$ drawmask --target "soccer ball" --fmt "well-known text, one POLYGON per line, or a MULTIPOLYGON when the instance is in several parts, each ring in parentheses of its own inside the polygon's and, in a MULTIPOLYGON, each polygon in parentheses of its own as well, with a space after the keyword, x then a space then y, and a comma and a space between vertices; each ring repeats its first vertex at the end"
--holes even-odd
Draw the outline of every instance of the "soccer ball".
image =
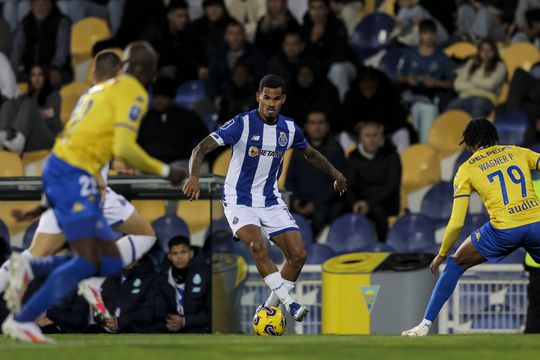
POLYGON ((262 307, 256 314, 253 319, 253 328, 255 333, 260 336, 281 336, 285 332, 286 328, 286 319, 279 308, 272 306, 267 307, 262 307))

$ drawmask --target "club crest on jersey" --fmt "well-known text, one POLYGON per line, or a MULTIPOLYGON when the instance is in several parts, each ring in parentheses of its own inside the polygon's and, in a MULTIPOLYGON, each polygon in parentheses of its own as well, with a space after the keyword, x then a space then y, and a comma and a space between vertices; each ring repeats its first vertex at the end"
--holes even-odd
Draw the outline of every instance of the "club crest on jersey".
POLYGON ((233 225, 236 225, 239 221, 238 217, 234 217, 233 221, 233 225))
POLYGON ((258 148, 255 146, 250 146, 249 150, 248 151, 248 155, 251 157, 255 157, 259 155, 259 148, 258 148))
POLYGON ((142 109, 141 107, 137 105, 134 105, 130 108, 129 113, 129 120, 133 121, 134 123, 138 119, 142 111, 142 109))
POLYGON ((288 141, 286 134, 284 132, 280 132, 280 135, 278 141, 279 145, 284 147, 285 146, 287 145, 288 141))

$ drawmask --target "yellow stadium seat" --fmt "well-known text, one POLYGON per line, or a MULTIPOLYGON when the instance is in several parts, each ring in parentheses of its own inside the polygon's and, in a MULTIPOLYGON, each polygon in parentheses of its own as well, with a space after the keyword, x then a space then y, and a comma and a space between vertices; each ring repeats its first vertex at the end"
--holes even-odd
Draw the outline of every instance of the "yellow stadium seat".
POLYGON ((133 200, 132 203, 134 206, 145 219, 151 222, 162 216, 166 214, 165 201, 163 200, 133 200))
POLYGON ((24 176, 23 164, 21 158, 14 153, 6 151, 0 151, 0 176, 7 177, 20 176, 24 176))
POLYGON ((289 166, 293 151, 291 148, 290 150, 285 153, 283 160, 283 166, 280 178, 278 180, 278 189, 285 189, 285 185, 287 172, 289 166))
POLYGON ((17 86, 21 94, 26 94, 28 91, 29 86, 28 83, 17 83, 17 86))
POLYGON ((222 176, 226 176, 230 162, 232 153, 232 149, 228 148, 227 149, 220 154, 219 154, 214 163, 212 169, 212 173, 215 175, 222 176))
POLYGON ((511 79, 515 70, 518 68, 522 68, 527 71, 531 69, 534 64, 540 61, 540 52, 533 44, 523 42, 514 44, 506 48, 501 51, 501 56, 506 64, 508 73, 508 78, 511 79))
POLYGON ((62 87, 60 91, 61 101, 61 120, 64 124, 68 121, 71 114, 80 97, 87 91, 89 85, 85 83, 72 82, 62 87))
MULTIPOLYGON (((177 215, 183 219, 188 225, 191 235, 199 231, 207 228, 210 224, 210 200, 197 200, 195 201, 183 200, 178 203, 177 215)), ((213 219, 218 220, 224 215, 223 211, 223 207, 220 201, 213 201, 213 219)))
MULTIPOLYGON (((93 59, 88 69, 87 75, 86 82, 90 84, 94 83, 94 77, 95 63, 95 59, 93 59)), ((122 60, 123 54, 123 50, 120 48, 109 48, 105 50, 109 50, 115 52, 122 60)))
POLYGON ((89 17, 81 20, 74 24, 72 27, 71 48, 72 62, 74 68, 83 61, 91 59, 92 48, 96 42, 110 38, 111 34, 107 23, 105 20, 95 17, 89 17))
POLYGON ((405 192, 410 192, 421 188, 427 185, 437 183, 440 179, 440 161, 436 149, 429 145, 423 144, 415 144, 405 149, 400 155, 403 170, 402 175, 402 187, 405 192))
POLYGON ((7 226, 9 230, 11 238, 15 235, 25 231, 26 229, 33 221, 17 222, 11 215, 12 209, 24 209, 34 205, 39 202, 33 201, 0 201, 0 218, 7 226))
POLYGON ((449 46, 444 49, 445 54, 450 57, 454 57, 461 60, 467 59, 467 58, 476 54, 477 50, 475 45, 471 43, 467 42, 458 42, 449 46))
POLYGON ((437 150, 441 159, 452 154, 462 150, 463 146, 458 144, 461 140, 463 131, 471 119, 471 116, 466 112, 459 110, 451 110, 445 112, 438 117, 432 125, 429 133, 428 144, 437 150))
POLYGON ((347 157, 348 158, 350 154, 358 148, 357 144, 352 144, 354 145, 351 145, 344 150, 345 157, 347 157))
POLYGON ((24 172, 26 176, 40 176, 43 165, 47 157, 51 152, 48 150, 37 150, 39 151, 26 152, 23 154, 22 163, 23 161, 24 172))
POLYGON ((398 1, 396 0, 385 0, 384 5, 383 11, 387 14, 393 17, 395 16, 395 3, 398 1))

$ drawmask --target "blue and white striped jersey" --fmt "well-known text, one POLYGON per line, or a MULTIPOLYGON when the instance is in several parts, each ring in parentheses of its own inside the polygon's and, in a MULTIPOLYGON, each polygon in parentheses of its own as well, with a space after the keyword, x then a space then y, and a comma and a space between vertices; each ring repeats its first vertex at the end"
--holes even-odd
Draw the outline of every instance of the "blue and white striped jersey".
POLYGON ((288 149, 293 148, 304 150, 308 144, 300 128, 295 124, 293 120, 280 115, 275 125, 268 125, 261 119, 256 109, 252 111, 238 115, 211 134, 219 145, 232 145, 232 155, 225 182, 223 197, 225 203, 244 205, 252 207, 267 207, 280 204, 284 204, 277 186, 277 180, 281 173, 283 162, 283 156, 288 149))

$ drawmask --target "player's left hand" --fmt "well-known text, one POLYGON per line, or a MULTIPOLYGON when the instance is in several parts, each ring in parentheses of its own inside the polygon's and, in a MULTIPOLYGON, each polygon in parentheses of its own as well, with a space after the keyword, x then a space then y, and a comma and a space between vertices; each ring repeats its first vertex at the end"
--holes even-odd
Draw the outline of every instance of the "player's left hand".
POLYGON ((433 275, 437 275, 439 266, 446 260, 446 256, 437 255, 433 260, 430 265, 430 268, 433 275))
POLYGON ((337 171, 337 172, 334 176, 335 181, 334 182, 334 190, 338 192, 339 192, 340 196, 344 194, 347 189, 347 181, 346 179, 341 172, 337 171))
POLYGON ((13 209, 11 213, 11 215, 15 220, 19 222, 32 220, 40 216, 47 208, 39 204, 26 209, 13 209))
POLYGON ((171 332, 179 332, 183 327, 183 318, 179 315, 170 315, 167 319, 166 326, 167 330, 171 332))
POLYGON ((105 320, 105 327, 112 332, 117 332, 119 329, 118 325, 118 321, 116 317, 114 316, 113 316, 108 319, 105 320))

